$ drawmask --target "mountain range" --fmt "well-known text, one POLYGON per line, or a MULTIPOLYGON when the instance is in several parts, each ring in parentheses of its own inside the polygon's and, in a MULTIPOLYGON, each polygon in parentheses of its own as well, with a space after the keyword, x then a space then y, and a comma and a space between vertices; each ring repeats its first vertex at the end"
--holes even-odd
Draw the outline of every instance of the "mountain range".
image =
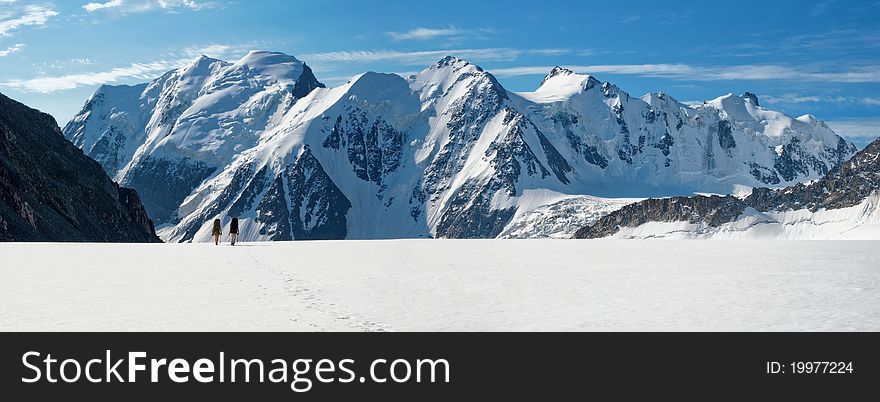
POLYGON ((853 156, 857 149, 814 116, 791 117, 761 106, 755 94, 727 95, 699 104, 683 104, 664 92, 633 97, 613 84, 560 67, 551 70, 534 92, 508 92, 490 72, 458 58, 447 57, 411 76, 366 72, 333 89, 324 87, 305 63, 287 54, 254 51, 234 63, 203 57, 141 85, 101 86, 63 130, 64 136, 102 166, 121 185, 137 189, 163 240, 177 242, 208 240, 211 219, 240 217, 243 240, 365 239, 411 237, 469 238, 567 236, 625 204, 642 198, 690 195, 695 193, 748 194, 754 187, 783 187, 824 177, 853 156))

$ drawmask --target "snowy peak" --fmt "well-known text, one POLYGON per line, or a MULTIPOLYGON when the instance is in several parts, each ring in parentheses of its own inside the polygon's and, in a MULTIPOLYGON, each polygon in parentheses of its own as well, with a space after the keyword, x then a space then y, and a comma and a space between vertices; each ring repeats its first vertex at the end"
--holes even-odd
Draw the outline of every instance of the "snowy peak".
POLYGON ((235 63, 235 67, 239 67, 246 66, 258 74, 270 77, 277 82, 293 84, 299 79, 304 70, 305 63, 292 56, 283 53, 263 51, 252 51, 235 63))
POLYGON ((440 69, 449 68, 457 69, 471 67, 479 71, 483 71, 481 68, 455 56, 449 55, 443 58, 436 63, 432 68, 440 69))
POLYGON ((453 82, 463 77, 479 77, 489 75, 482 68, 457 57, 453 56, 446 56, 433 65, 422 71, 417 76, 425 78, 429 78, 446 82, 453 82))
POLYGON ((478 66, 454 56, 447 56, 416 75, 410 77, 410 86, 413 91, 420 94, 420 99, 425 100, 442 98, 453 99, 462 96, 464 91, 478 87, 502 98, 506 98, 506 91, 495 77, 478 66))
POLYGON ((549 103, 563 101, 567 100, 576 95, 584 92, 601 85, 601 82, 589 75, 577 74, 572 70, 559 66, 555 66, 544 78, 536 91, 529 93, 520 93, 520 95, 532 101, 539 103, 549 103))
POLYGON ((738 96, 732 93, 728 93, 712 100, 705 102, 708 104, 720 110, 731 111, 742 109, 747 105, 751 108, 761 107, 757 96, 750 92, 746 92, 738 96))
POLYGON ((815 116, 811 114, 805 114, 796 118, 796 120, 800 122, 804 123, 814 128, 824 130, 831 131, 831 128, 823 121, 819 119, 815 116))
POLYGON ((687 106, 665 92, 656 92, 654 93, 648 93, 641 97, 641 100, 648 104, 652 109, 666 111, 676 110, 687 106))
POLYGON ((228 88, 232 86, 242 87, 247 86, 254 86, 262 89, 274 84, 294 93, 297 99, 307 95, 312 89, 325 87, 316 78, 310 68, 303 62, 292 56, 280 52, 252 51, 237 61, 232 63, 211 58, 203 55, 197 58, 187 66, 172 72, 180 82, 189 86, 206 86, 203 92, 211 92, 228 88))
POLYGON ((572 70, 558 66, 557 66, 552 69, 548 75, 542 80, 541 85, 542 86, 550 80, 558 76, 566 76, 575 75, 576 73, 572 70))
POLYGON ((719 110, 733 109, 742 105, 743 105, 743 99, 737 96, 732 93, 727 93, 711 100, 705 102, 706 104, 711 106, 719 110))
POLYGON ((419 113, 419 99, 412 91, 407 80, 397 74, 387 73, 367 72, 354 77, 339 89, 345 92, 339 95, 345 100, 364 109, 378 109, 394 116, 419 113))
POLYGON ((457 57, 453 56, 447 56, 423 71, 416 76, 425 77, 429 77, 443 81, 455 80, 461 77, 481 76, 488 75, 482 68, 457 57))
POLYGON ((200 55, 188 64, 183 70, 185 74, 204 75, 209 75, 216 66, 228 66, 229 63, 203 55, 200 55))
POLYGON ((719 111, 723 117, 733 120, 749 121, 760 119, 755 113, 755 109, 760 107, 750 101, 747 102, 743 97, 729 93, 706 102, 705 104, 719 111))

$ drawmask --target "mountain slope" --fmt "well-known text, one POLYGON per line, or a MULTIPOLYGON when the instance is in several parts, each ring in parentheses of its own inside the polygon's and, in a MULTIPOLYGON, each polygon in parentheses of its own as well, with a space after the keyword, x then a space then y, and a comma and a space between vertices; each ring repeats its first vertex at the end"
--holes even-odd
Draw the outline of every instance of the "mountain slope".
POLYGON ((54 242, 63 241, 94 242, 157 242, 151 221, 142 207, 138 194, 134 190, 121 188, 108 177, 99 164, 87 157, 62 136, 59 128, 51 116, 29 108, 0 94, 0 241, 27 241, 54 242))
POLYGON ((853 236, 877 238, 880 234, 880 138, 821 179, 780 189, 757 188, 746 198, 712 196, 680 197, 648 200, 626 206, 600 219, 594 224, 576 231, 575 238, 624 237, 739 237, 834 238, 853 236))
POLYGON ((553 69, 535 93, 514 93, 506 90, 489 72, 456 57, 447 57, 410 77, 368 72, 334 88, 323 88, 305 64, 292 57, 276 53, 254 52, 233 64, 203 57, 146 85, 120 88, 102 87, 65 129, 65 135, 98 160, 123 183, 139 190, 151 215, 162 224, 160 235, 170 241, 206 240, 211 234, 207 223, 215 217, 241 217, 244 240, 423 237, 489 238, 515 232, 519 238, 540 231, 558 233, 559 229, 530 227, 528 212, 573 196, 628 197, 664 196, 708 192, 731 193, 759 185, 784 185, 820 177, 853 154, 855 148, 818 121, 794 119, 760 107, 755 97, 729 95, 699 106, 686 106, 661 93, 635 99, 615 86, 560 68, 553 69))

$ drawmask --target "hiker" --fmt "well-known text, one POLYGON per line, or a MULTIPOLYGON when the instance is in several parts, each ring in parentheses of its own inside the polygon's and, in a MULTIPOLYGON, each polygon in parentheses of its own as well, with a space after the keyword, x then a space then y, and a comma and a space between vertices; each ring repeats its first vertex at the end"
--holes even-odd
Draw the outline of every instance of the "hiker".
POLYGON ((231 220, 229 232, 230 235, 231 245, 235 246, 234 245, 236 244, 237 238, 239 231, 239 221, 237 217, 233 217, 231 220))
POLYGON ((212 233, 214 238, 215 245, 219 245, 220 239, 222 234, 221 221, 219 218, 214 220, 212 233))

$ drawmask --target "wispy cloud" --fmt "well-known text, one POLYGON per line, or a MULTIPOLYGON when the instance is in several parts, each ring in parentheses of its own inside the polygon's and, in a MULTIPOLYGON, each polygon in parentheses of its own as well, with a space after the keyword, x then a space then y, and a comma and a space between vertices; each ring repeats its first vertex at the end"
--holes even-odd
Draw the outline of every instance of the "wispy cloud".
POLYGON ((763 59, 785 59, 800 60, 815 54, 822 54, 824 59, 845 58, 851 63, 857 60, 874 60, 880 45, 880 31, 872 27, 861 27, 855 28, 835 25, 835 29, 814 31, 802 34, 788 35, 787 31, 780 30, 774 31, 761 31, 752 33, 746 42, 724 44, 696 45, 682 51, 681 54, 718 58, 741 57, 749 57, 763 59))
MULTIPOLYGON (((64 74, 46 75, 25 79, 14 79, 0 82, 0 86, 3 86, 25 92, 51 93, 69 90, 81 87, 151 79, 169 70, 187 65, 194 57, 202 54, 221 59, 239 57, 251 49, 261 48, 263 44, 252 42, 250 43, 224 44, 220 43, 189 47, 173 52, 167 53, 161 60, 137 63, 102 71, 82 72, 64 74)), ((302 59, 311 64, 313 68, 320 69, 320 64, 337 63, 367 63, 386 62, 402 65, 426 66, 448 55, 455 55, 469 60, 482 62, 493 61, 511 61, 526 55, 541 55, 588 54, 590 51, 566 49, 521 49, 499 48, 476 48, 469 49, 435 50, 410 52, 386 50, 315 53, 302 55, 302 59)), ((325 80, 343 82, 351 76, 325 78, 325 80)))
POLYGON ((806 34, 796 35, 783 39, 772 47, 788 51, 819 50, 826 50, 838 52, 844 51, 848 52, 853 51, 869 51, 880 47, 880 31, 873 29, 838 28, 826 31, 814 32, 806 34))
MULTIPOLYGON (((863 83, 880 82, 880 66, 858 67, 847 70, 829 71, 816 71, 801 67, 795 67, 776 65, 697 66, 682 64, 628 64, 626 65, 608 65, 566 66, 576 72, 592 74, 600 73, 642 76, 697 81, 752 80, 812 80, 830 82, 863 83)), ((536 67, 516 67, 496 69, 492 70, 493 74, 502 77, 546 74, 553 66, 538 66, 536 67)))
POLYGON ((501 48, 466 48, 462 49, 454 49, 415 51, 378 50, 342 51, 306 54, 302 55, 303 60, 310 62, 335 62, 356 63, 391 62, 406 65, 425 65, 433 63, 446 56, 453 55, 464 59, 483 62, 494 61, 513 61, 522 56, 539 54, 548 56, 569 54, 586 55, 590 51, 566 49, 523 49, 501 48))
POLYGON ((426 40, 441 37, 459 36, 464 32, 462 29, 452 26, 444 28, 431 28, 421 27, 402 32, 387 32, 384 34, 388 36, 393 40, 397 41, 414 40, 426 40))
POLYGON ((157 2, 160 8, 164 9, 185 8, 193 10, 199 10, 219 7, 221 3, 217 1, 175 0, 158 0, 157 2))
MULTIPOLYGON (((636 65, 603 65, 581 66, 565 66, 576 72, 589 74, 600 73, 623 74, 650 75, 677 75, 684 74, 691 71, 691 67, 681 64, 640 64, 636 65)), ((498 77, 507 77, 529 75, 544 75, 549 73, 553 68, 553 66, 524 66, 522 67, 515 67, 492 69, 491 72, 498 77)))
POLYGON ((164 72, 183 65, 182 61, 158 61, 150 63, 134 63, 129 66, 116 68, 107 71, 70 74, 55 76, 46 76, 21 80, 12 80, 4 82, 0 85, 26 92, 50 93, 83 87, 118 82, 128 79, 151 79, 164 72))
POLYGON ((43 69, 40 71, 45 71, 45 69, 51 69, 55 70, 66 69, 73 67, 79 67, 83 66, 94 65, 95 61, 89 58, 77 57, 78 58, 60 59, 52 61, 45 61, 37 66, 43 69))
POLYGON ((828 8, 835 0, 829 0, 827 1, 820 1, 813 5, 810 9, 809 15, 812 17, 816 17, 820 16, 826 12, 828 8))
POLYGON ((762 101, 768 104, 792 104, 815 103, 841 103, 858 104, 870 106, 876 106, 880 105, 880 98, 868 97, 842 96, 829 96, 807 95, 802 95, 789 93, 781 95, 760 95, 762 101))
POLYGON ((220 3, 216 1, 174 0, 111 0, 104 2, 91 2, 83 5, 82 8, 90 13, 106 10, 126 14, 154 11, 176 12, 180 10, 193 10, 195 11, 219 7, 220 3))
POLYGON ((46 25, 50 18, 57 16, 58 12, 51 7, 38 5, 29 5, 24 7, 23 12, 16 14, 11 18, 6 20, 0 21, 0 36, 10 36, 20 29, 25 27, 34 26, 42 26, 46 25))
MULTIPOLYGON (((239 56, 253 47, 253 43, 246 44, 213 44, 205 46, 195 46, 167 54, 160 60, 138 63, 133 63, 127 66, 113 68, 108 70, 50 75, 44 75, 27 79, 14 79, 0 82, 0 86, 11 88, 24 92, 47 93, 54 93, 89 86, 117 83, 135 80, 150 80, 170 70, 185 66, 195 57, 203 54, 219 58, 226 56, 239 56)), ((93 64, 89 59, 75 59, 70 62, 77 62, 82 65, 89 65, 93 64)))
POLYGON ((861 99, 861 103, 866 104, 864 105, 880 106, 880 98, 868 97, 866 97, 861 99))
POLYGON ((123 0, 112 0, 104 3, 100 3, 94 2, 85 4, 82 8, 89 12, 94 12, 99 10, 117 7, 123 6, 124 2, 123 0))
POLYGON ((823 101, 823 97, 812 95, 807 96, 795 94, 784 94, 782 95, 761 95, 760 98, 763 103, 772 104, 790 104, 813 103, 818 103, 823 101))
POLYGON ((642 16, 640 15, 632 15, 625 17, 622 22, 626 24, 633 24, 642 20, 642 16))
POLYGON ((18 51, 22 50, 25 46, 25 45, 20 43, 12 46, 4 50, 0 50, 0 57, 5 57, 9 55, 18 51))
POLYGON ((859 146, 863 147, 874 140, 880 137, 880 118, 854 118, 852 119, 845 119, 826 121, 827 124, 837 133, 849 139, 859 146))
POLYGON ((265 47, 265 43, 255 42, 248 42, 244 43, 216 43, 200 46, 191 46, 184 49, 182 53, 174 53, 183 59, 191 58, 202 55, 223 60, 228 60, 239 58, 251 50, 260 49, 265 47))

